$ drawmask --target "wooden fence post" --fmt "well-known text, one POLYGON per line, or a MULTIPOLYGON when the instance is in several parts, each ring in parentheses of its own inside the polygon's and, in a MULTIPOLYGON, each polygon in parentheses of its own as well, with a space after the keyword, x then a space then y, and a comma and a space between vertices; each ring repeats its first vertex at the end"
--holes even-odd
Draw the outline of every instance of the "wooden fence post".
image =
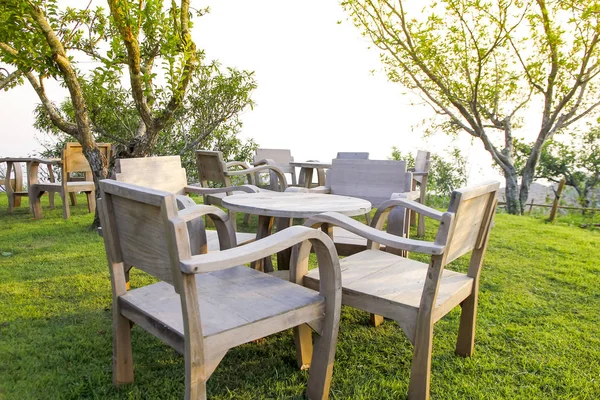
POLYGON ((552 207, 548 221, 551 222, 555 219, 559 204, 559 201, 566 182, 564 176, 559 183, 557 189, 556 194, 552 207))

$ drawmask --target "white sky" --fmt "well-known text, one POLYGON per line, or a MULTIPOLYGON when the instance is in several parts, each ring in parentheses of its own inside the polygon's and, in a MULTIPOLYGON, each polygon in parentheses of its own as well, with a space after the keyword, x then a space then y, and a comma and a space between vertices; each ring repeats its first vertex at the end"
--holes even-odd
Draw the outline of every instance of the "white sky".
MULTIPOLYGON (((274 1, 217 0, 192 3, 196 7, 210 5, 211 13, 196 20, 193 34, 197 47, 206 49, 207 59, 217 59, 224 65, 255 71, 258 87, 253 96, 258 106, 243 113, 243 136, 253 138, 263 148, 289 148, 297 161, 310 159, 329 160, 339 151, 369 151, 371 159, 386 159, 391 153, 392 145, 413 154, 420 148, 442 153, 446 147, 453 146, 449 137, 438 135, 425 141, 421 136, 421 130, 411 128, 432 114, 428 106, 411 106, 411 99, 398 84, 388 82, 382 72, 377 51, 368 49, 369 43, 347 19, 337 0, 274 1)), ((36 132, 32 125, 34 107, 39 101, 29 84, 0 93, 0 157, 33 154, 40 146, 34 137, 36 132)), ((491 167, 491 158, 479 143, 472 144, 466 133, 458 143, 470 162, 470 183, 486 178, 495 178, 499 175, 491 167)), ((48 92, 53 101, 60 102, 67 91, 48 82, 48 92)))

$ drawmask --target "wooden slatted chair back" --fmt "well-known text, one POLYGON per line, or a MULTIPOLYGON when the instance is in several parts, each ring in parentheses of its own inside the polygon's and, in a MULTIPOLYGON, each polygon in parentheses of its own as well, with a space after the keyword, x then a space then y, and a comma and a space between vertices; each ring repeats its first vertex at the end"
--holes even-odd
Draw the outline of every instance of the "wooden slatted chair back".
POLYGON ((377 207, 385 201, 389 200, 392 194, 410 191, 412 182, 412 174, 406 171, 406 161, 355 159, 333 159, 331 168, 327 175, 327 184, 330 188, 332 194, 362 198, 371 202, 373 207, 377 207))
POLYGON ((473 187, 456 190, 452 193, 448 213, 454 213, 453 227, 447 232, 441 226, 438 235, 437 242, 444 241, 444 235, 448 234, 446 254, 446 264, 473 250, 481 249, 488 237, 497 202, 496 196, 499 188, 499 182, 486 182, 473 187))
POLYGON ((369 153, 367 152, 339 152, 338 151, 336 159, 368 159, 369 157, 369 153))
MULTIPOLYGON (((414 172, 429 172, 430 169, 431 155, 430 151, 418 150, 417 155, 415 159, 415 165, 414 172)), ((424 177, 416 175, 418 176, 414 176, 414 180, 415 180, 421 183, 424 177)))
POLYGON ((150 188, 180 195, 185 195, 184 188, 187 184, 186 170, 181 166, 181 161, 180 156, 162 156, 158 157, 153 157, 120 159, 116 160, 115 169, 115 176, 117 181, 134 183, 138 185, 150 188))
MULTIPOLYGON (((112 180, 104 180, 100 182, 102 202, 101 212, 103 233, 107 254, 111 263, 123 263, 125 267, 134 266, 161 280, 174 284, 174 276, 181 273, 172 269, 172 258, 176 257, 171 251, 181 251, 169 245, 170 239, 167 234, 168 230, 168 219, 178 215, 175 194, 112 180)), ((185 244, 189 253, 189 241, 185 244)))
POLYGON ((230 179, 226 176, 227 166, 220 151, 196 150, 196 157, 199 179, 203 187, 207 187, 209 181, 217 184, 221 184, 225 186, 231 186, 230 179))

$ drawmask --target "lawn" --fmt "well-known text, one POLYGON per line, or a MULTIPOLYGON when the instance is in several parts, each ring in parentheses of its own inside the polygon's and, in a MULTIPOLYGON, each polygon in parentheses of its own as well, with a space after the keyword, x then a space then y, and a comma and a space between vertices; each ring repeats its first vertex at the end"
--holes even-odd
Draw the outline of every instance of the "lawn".
MULTIPOLYGON (((431 394, 434 399, 599 399, 600 392, 600 232, 562 224, 548 225, 543 219, 498 214, 482 272, 475 356, 467 359, 453 355, 460 314, 455 310, 436 324, 433 350, 431 394)), ((70 220, 62 220, 60 206, 52 212, 45 204, 43 220, 33 220, 26 206, 8 216, 6 195, 0 194, 0 371, 0 399, 179 399, 183 397, 183 357, 136 326, 133 330, 135 383, 116 389, 111 382, 111 302, 109 278, 102 240, 89 228, 92 218, 81 195, 70 220)), ((404 399, 408 388, 412 347, 396 324, 389 320, 376 329, 368 325, 369 314, 345 307, 343 311, 330 399, 404 399)), ((307 379, 307 371, 297 371, 291 331, 230 350, 208 383, 209 396, 214 399, 301 399, 307 379)), ((153 281, 150 277, 135 271, 131 282, 137 286, 153 281)), ((458 260, 451 268, 466 271, 466 260, 458 260)), ((428 221, 427 237, 433 238, 435 226, 428 221)))

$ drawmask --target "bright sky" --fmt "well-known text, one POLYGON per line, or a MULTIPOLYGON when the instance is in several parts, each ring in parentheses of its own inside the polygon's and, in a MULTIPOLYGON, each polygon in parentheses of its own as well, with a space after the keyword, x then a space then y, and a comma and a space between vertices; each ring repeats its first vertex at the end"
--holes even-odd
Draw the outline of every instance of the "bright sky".
MULTIPOLYGON (((300 2, 268 0, 256 1, 223 0, 202 2, 212 8, 209 14, 195 21, 193 34, 197 47, 206 49, 208 59, 219 59, 222 65, 255 71, 258 87, 253 96, 258 106, 243 113, 243 136, 253 138, 263 148, 289 148, 297 161, 310 159, 329 160, 339 151, 369 151, 371 159, 386 159, 391 153, 392 146, 397 146, 404 152, 416 153, 416 149, 427 149, 441 153, 451 145, 451 139, 441 134, 424 141, 418 128, 413 127, 432 114, 428 107, 411 105, 412 97, 397 84, 389 83, 381 71, 377 50, 368 49, 369 43, 347 19, 337 0, 307 0, 300 2)), ((32 111, 39 101, 32 88, 27 84, 0 94, 0 157, 28 155, 41 148, 35 137, 32 111)), ((470 183, 486 178, 498 177, 491 167, 491 158, 479 143, 472 144, 465 134, 458 144, 470 161, 470 183)), ((48 85, 48 91, 53 101, 60 102, 67 92, 56 85, 48 85)))

